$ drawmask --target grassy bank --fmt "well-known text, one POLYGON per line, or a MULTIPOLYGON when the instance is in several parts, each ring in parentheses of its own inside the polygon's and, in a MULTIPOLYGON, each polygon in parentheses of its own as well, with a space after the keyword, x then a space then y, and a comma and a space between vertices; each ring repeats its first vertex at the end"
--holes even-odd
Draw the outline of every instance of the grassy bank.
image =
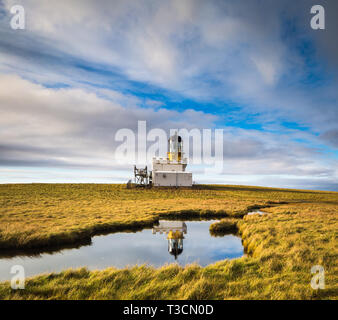
POLYGON ((239 220, 238 219, 230 218, 225 218, 218 222, 211 224, 209 230, 211 235, 215 236, 215 237, 219 236, 223 236, 225 234, 230 233, 234 233, 234 234, 238 232, 238 224, 239 220))
POLYGON ((70 270, 58 274, 42 275, 28 280, 24 291, 12 291, 8 283, 0 283, 0 299, 46 299, 209 299, 337 299, 338 270, 337 263, 338 193, 231 186, 203 186, 193 189, 152 189, 148 190, 128 189, 121 185, 34 185, 0 185, 0 246, 2 253, 6 249, 39 247, 46 248, 58 244, 76 243, 97 233, 136 228, 152 223, 161 216, 202 216, 213 215, 230 217, 214 228, 219 234, 235 224, 242 236, 248 256, 230 261, 222 261, 204 268, 194 265, 183 268, 173 265, 156 269, 142 266, 119 270, 113 268, 102 271, 70 270), (311 267, 318 264, 325 267, 325 290, 316 291, 310 287, 311 267), (269 215, 240 217, 251 208, 265 207, 269 215))

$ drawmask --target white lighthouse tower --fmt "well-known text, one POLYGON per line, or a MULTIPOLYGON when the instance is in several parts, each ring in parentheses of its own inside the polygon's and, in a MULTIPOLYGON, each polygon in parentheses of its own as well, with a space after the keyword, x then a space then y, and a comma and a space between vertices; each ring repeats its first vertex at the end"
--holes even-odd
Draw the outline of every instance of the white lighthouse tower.
POLYGON ((153 158, 152 184, 155 186, 177 187, 184 186, 188 187, 192 186, 192 173, 185 171, 187 164, 187 159, 183 157, 183 141, 180 135, 179 137, 176 132, 168 141, 168 147, 167 158, 153 158))

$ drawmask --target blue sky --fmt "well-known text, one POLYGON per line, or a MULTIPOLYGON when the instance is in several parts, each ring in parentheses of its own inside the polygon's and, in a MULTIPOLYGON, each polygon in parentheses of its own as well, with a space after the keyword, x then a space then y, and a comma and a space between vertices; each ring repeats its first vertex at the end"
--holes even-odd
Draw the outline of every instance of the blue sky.
POLYGON ((338 4, 334 1, 320 1, 326 11, 326 30, 312 30, 310 26, 312 1, 178 1, 94 1, 90 0, 72 1, 60 0, 52 4, 45 1, 28 0, 22 1, 0 0, 0 168, 0 183, 29 182, 124 182, 132 176, 132 166, 118 164, 113 156, 117 143, 114 139, 115 132, 122 128, 136 129, 138 120, 146 120, 149 128, 162 128, 168 131, 173 128, 224 128, 224 168, 222 173, 215 175, 205 173, 200 166, 190 166, 195 182, 208 183, 241 184, 331 190, 338 190, 338 39, 338 4), (13 4, 22 4, 26 14, 26 30, 12 30, 9 23, 11 18, 10 9, 13 4))

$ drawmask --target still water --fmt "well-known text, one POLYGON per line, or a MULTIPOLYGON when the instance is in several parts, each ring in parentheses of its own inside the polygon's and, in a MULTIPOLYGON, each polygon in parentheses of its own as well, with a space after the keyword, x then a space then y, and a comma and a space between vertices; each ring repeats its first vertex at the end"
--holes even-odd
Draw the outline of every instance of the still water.
POLYGON ((244 253, 241 238, 234 235, 226 235, 222 237, 212 237, 209 232, 209 226, 215 221, 170 221, 160 220, 158 224, 151 229, 147 229, 134 233, 117 233, 101 236, 92 237, 92 244, 75 249, 67 249, 54 253, 44 253, 37 256, 18 256, 10 258, 0 258, 0 281, 11 280, 10 270, 13 265, 23 265, 27 277, 43 273, 58 272, 70 268, 86 267, 91 270, 107 268, 111 266, 121 268, 131 265, 140 264, 147 264, 158 267, 168 263, 178 262, 181 266, 195 262, 203 266, 220 260, 241 257, 244 253))

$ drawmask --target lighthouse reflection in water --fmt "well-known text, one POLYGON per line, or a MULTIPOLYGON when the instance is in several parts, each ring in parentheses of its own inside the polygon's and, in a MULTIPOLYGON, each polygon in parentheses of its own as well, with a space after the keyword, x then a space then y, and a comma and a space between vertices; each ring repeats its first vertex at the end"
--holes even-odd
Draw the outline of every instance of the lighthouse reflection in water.
POLYGON ((187 234, 187 226, 185 222, 177 221, 166 221, 160 220, 158 226, 154 226, 151 233, 155 234, 158 233, 167 235, 168 245, 168 252, 175 257, 175 261, 179 255, 183 252, 183 244, 184 234, 187 234))

